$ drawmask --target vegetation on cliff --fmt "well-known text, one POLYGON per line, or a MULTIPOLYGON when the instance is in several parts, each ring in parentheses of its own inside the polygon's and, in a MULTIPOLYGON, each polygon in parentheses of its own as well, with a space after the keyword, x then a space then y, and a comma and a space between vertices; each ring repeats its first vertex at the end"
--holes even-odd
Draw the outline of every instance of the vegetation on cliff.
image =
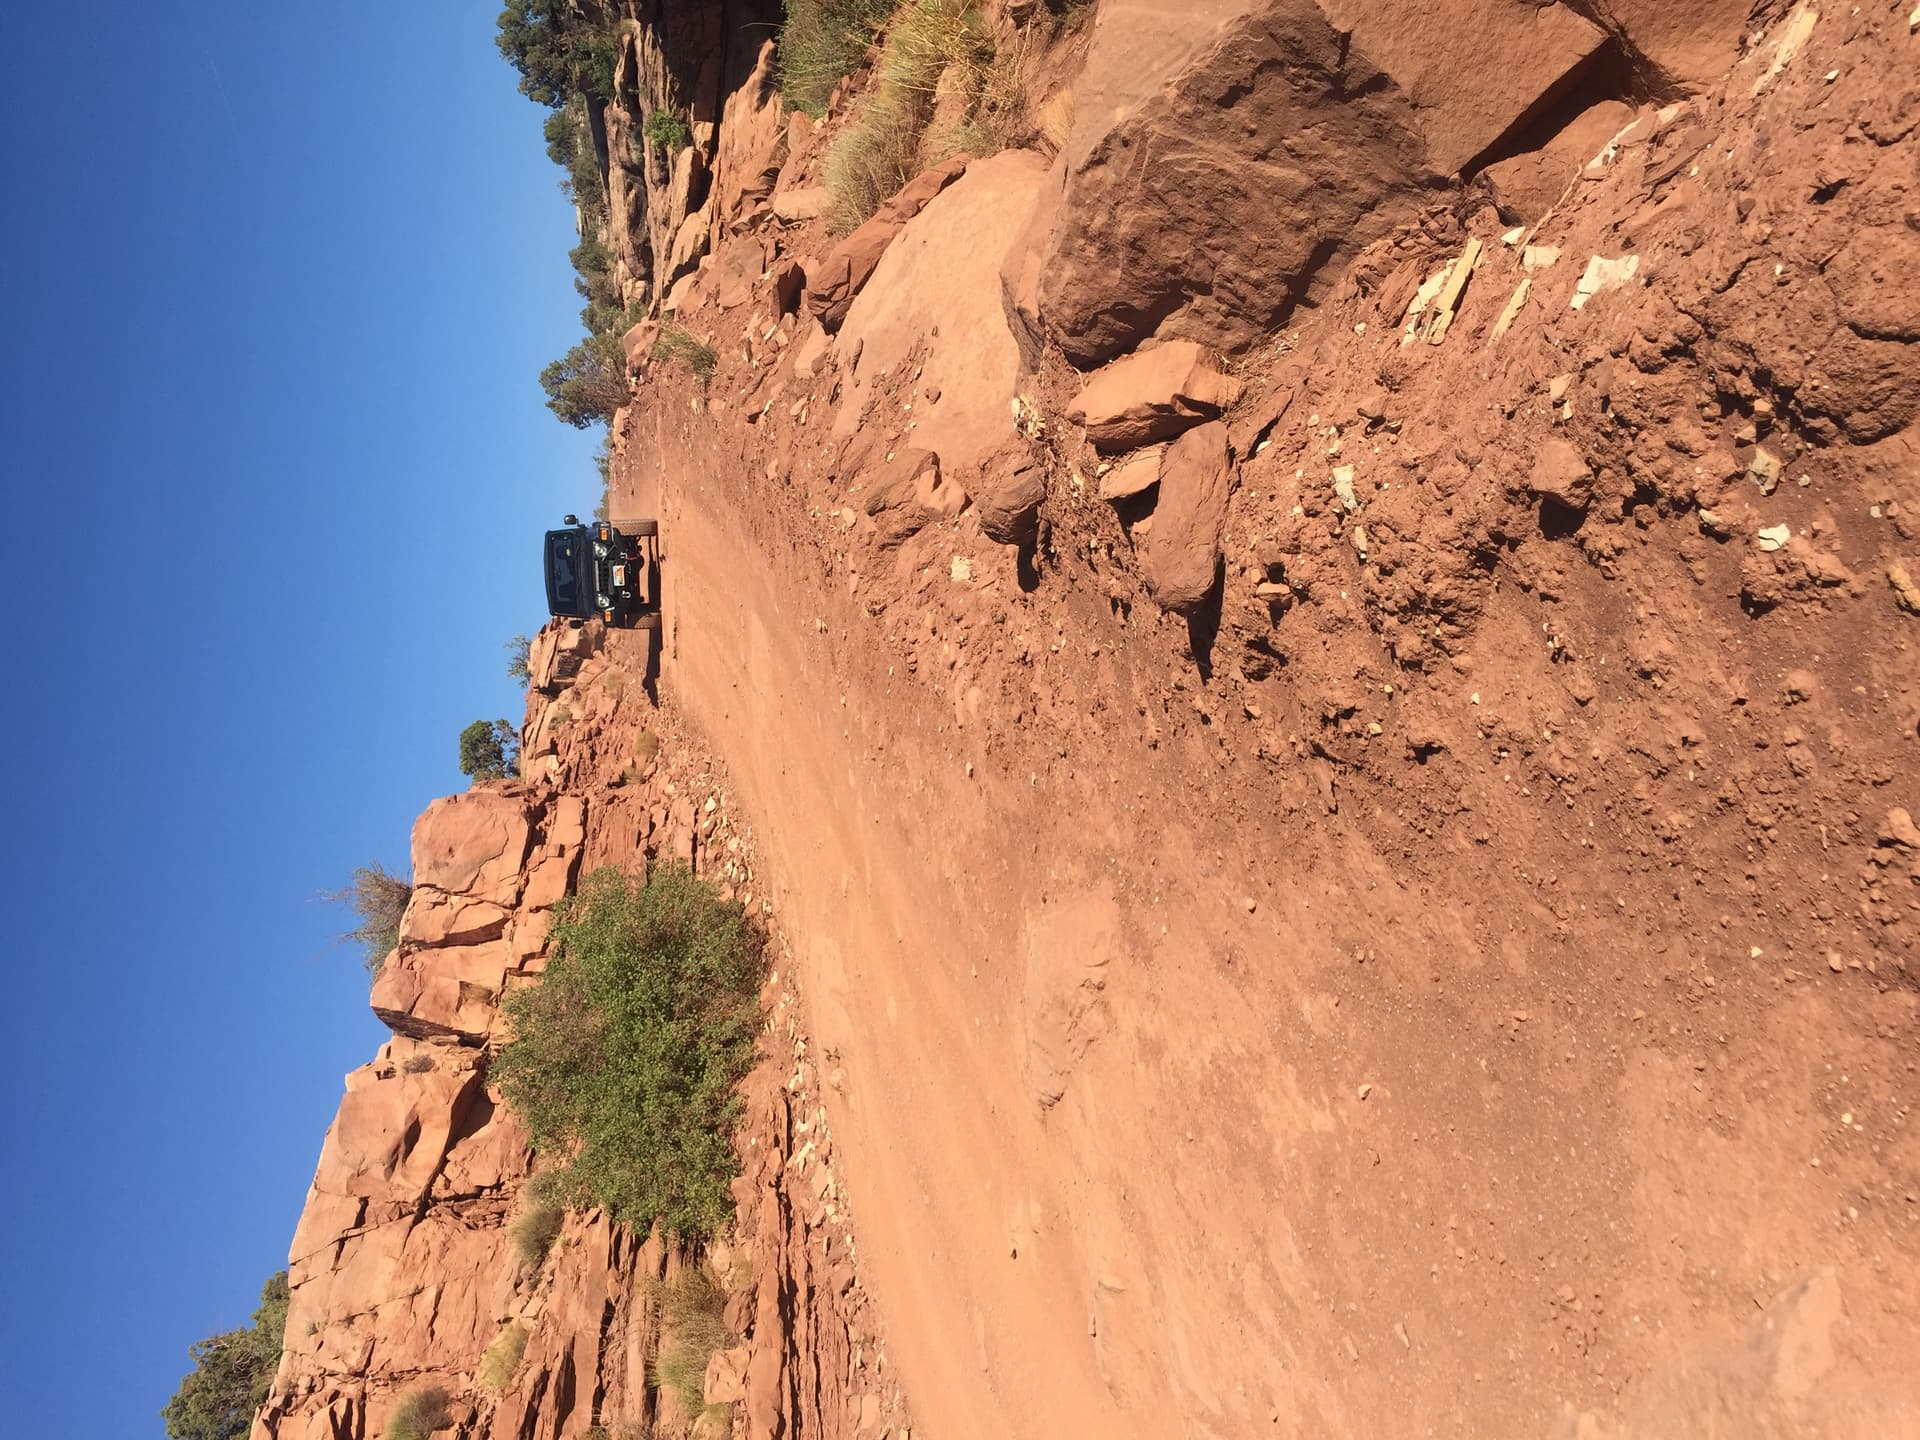
POLYGON ((564 422, 581 429, 610 422, 615 411, 629 401, 631 394, 626 378, 626 358, 620 340, 610 333, 592 334, 542 370, 540 380, 548 396, 548 407, 564 422))
POLYGON ((518 774, 518 732, 506 719, 493 720, 476 720, 462 730, 459 737, 459 765, 462 773, 477 779, 498 779, 518 774))
POLYGON ((598 5, 570 0, 508 0, 498 18, 496 42, 502 54, 521 76, 519 90, 537 103, 552 108, 562 108, 574 94, 588 95, 603 102, 612 98, 618 29, 614 18, 598 5))
POLYGON ((669 865, 642 880, 613 869, 596 870, 556 912, 553 956, 539 983, 510 995, 505 1006, 515 1032, 490 1072, 512 1109, 527 1123, 537 1150, 561 1161, 547 1183, 570 1205, 601 1205, 616 1217, 644 1228, 657 1219, 678 1236, 711 1235, 732 1213, 728 1185, 739 1169, 731 1141, 742 1104, 735 1088, 752 1067, 764 965, 761 937, 741 910, 683 867, 669 865))
POLYGON ((893 9, 892 0, 785 0, 786 21, 779 40, 778 61, 782 93, 791 105, 815 117, 823 115, 834 87, 861 64, 866 52, 893 9))
POLYGON ((412 885, 386 869, 378 860, 352 870, 348 885, 325 894, 326 901, 347 907, 357 918, 357 923, 337 937, 361 950, 368 973, 378 973, 386 958, 398 945, 400 923, 412 895, 412 885))
POLYGON ((195 1344, 189 1353, 195 1365, 161 1413, 170 1440, 236 1440, 247 1435, 280 1362, 289 1300, 287 1272, 281 1271, 267 1279, 251 1327, 214 1334, 195 1344))

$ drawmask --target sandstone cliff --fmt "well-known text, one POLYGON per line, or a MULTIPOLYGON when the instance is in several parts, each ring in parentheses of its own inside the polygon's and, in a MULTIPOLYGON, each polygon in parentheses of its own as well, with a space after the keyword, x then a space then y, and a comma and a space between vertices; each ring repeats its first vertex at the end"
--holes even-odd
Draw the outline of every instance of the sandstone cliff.
POLYGON ((638 869, 657 857, 686 861, 764 916, 767 902, 755 893, 751 839, 729 809, 724 781, 695 742, 645 696, 623 644, 602 650, 600 632, 548 627, 535 642, 524 781, 486 783, 430 806, 413 829, 414 894, 396 951, 375 981, 371 1005, 395 1035, 370 1064, 350 1074, 289 1253, 291 1300, 281 1373, 253 1432, 258 1440, 366 1440, 406 1394, 435 1386, 450 1393, 454 1434, 544 1440, 689 1424, 651 1375, 663 1328, 652 1282, 697 1262, 731 1282, 727 1321, 740 1343, 717 1361, 708 1398, 738 1407, 747 1434, 852 1434, 855 1423, 898 1415, 902 1402, 879 1362, 830 1165, 833 1152, 788 979, 770 987, 765 1063, 750 1085, 737 1230, 697 1258, 590 1214, 571 1214, 544 1260, 518 1254, 508 1229, 534 1165, 525 1134, 486 1083, 488 1047, 500 1038, 499 997, 543 970, 551 911, 581 872, 606 864, 638 869), (482 1381, 483 1356, 505 1328, 525 1331, 525 1354, 503 1384, 482 1381))

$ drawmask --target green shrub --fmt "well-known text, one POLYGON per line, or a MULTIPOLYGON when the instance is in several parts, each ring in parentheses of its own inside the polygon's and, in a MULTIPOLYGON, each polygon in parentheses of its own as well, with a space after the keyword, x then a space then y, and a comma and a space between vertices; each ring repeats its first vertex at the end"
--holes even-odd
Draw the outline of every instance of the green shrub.
POLYGON ((477 779, 495 779, 508 777, 517 773, 518 736, 516 730, 504 719, 494 721, 476 720, 464 729, 459 736, 459 762, 462 773, 477 779))
POLYGON ((530 683, 530 656, 531 638, 523 634, 512 637, 505 645, 508 655, 506 670, 507 677, 521 684, 523 688, 530 683))
POLYGON ((497 1392, 507 1388, 523 1359, 529 1336, 524 1326, 516 1320, 504 1326, 482 1356, 479 1369, 479 1377, 483 1385, 497 1392))
POLYGON ((892 0, 785 0, 786 21, 779 39, 778 61, 781 91, 791 105, 817 118, 823 113, 834 86, 860 66, 874 38, 892 10, 892 0))
POLYGON ((547 406, 565 422, 583 430, 596 423, 609 423, 615 412, 630 401, 632 393, 626 377, 626 357, 619 338, 611 333, 591 334, 541 372, 540 382, 548 397, 547 406))
POLYGON ((652 352, 654 359, 664 361, 678 360, 686 364, 693 374, 704 383, 711 378, 717 366, 718 354, 714 348, 705 344, 683 328, 672 324, 664 324, 658 336, 652 352))
POLYGON ((706 1408, 704 1395, 705 1377, 711 1356, 732 1341, 724 1322, 725 1292, 705 1266, 695 1265, 683 1269, 656 1288, 655 1297, 661 1309, 663 1338, 653 1366, 654 1383, 674 1394, 685 1414, 697 1418, 706 1408))
POLYGON ((544 1194, 535 1184, 529 1184, 526 1204, 509 1227, 509 1238, 516 1255, 523 1264, 533 1268, 542 1263, 563 1228, 565 1216, 564 1207, 544 1194))
POLYGON ((280 1361, 290 1297, 285 1270, 265 1282, 251 1327, 215 1334, 191 1346, 190 1355, 194 1364, 161 1414, 169 1440, 239 1440, 249 1434, 255 1413, 264 1401, 280 1361))
MULTIPOLYGON (((913 0, 898 13, 887 35, 878 85, 826 156, 822 177, 832 199, 830 226, 842 234, 860 225, 922 168, 923 161, 945 159, 945 154, 923 155, 923 142, 944 82, 966 114, 971 117, 992 67, 993 44, 970 0, 913 0)), ((973 126, 964 122, 939 148, 955 154, 968 139, 977 139, 973 126)))
POLYGON ((400 923, 412 895, 412 885, 390 872, 378 861, 351 870, 349 885, 323 894, 327 902, 348 907, 358 918, 357 924, 336 938, 360 949, 368 974, 377 974, 389 954, 398 946, 400 923))
POLYGON ((610 101, 618 49, 617 31, 605 22, 585 14, 568 0, 509 0, 497 19, 496 47, 521 76, 518 89, 541 106, 563 106, 570 95, 583 94, 610 101))
POLYGON ((566 173, 561 187, 583 211, 596 218, 605 214, 605 178, 598 154, 592 142, 590 128, 582 108, 575 104, 569 104, 549 116, 544 126, 548 156, 566 173))
POLYGON ((384 1440, 425 1440, 436 1430, 446 1425, 450 1419, 450 1396, 443 1387, 433 1386, 414 1390, 403 1396, 390 1414, 382 1434, 384 1440))
POLYGON ((647 116, 642 129, 649 142, 669 151, 687 146, 692 140, 690 127, 683 117, 672 111, 663 109, 654 111, 647 116))
POLYGON ((643 881, 610 868, 596 871, 555 912, 552 959, 537 984, 517 991, 505 1003, 514 1033, 490 1071, 510 1106, 529 1127, 536 1150, 565 1161, 552 1173, 555 1197, 571 1204, 599 1204, 619 1219, 644 1228, 656 1219, 683 1238, 711 1235, 732 1212, 728 1186, 738 1168, 731 1141, 741 1108, 736 1086, 752 1066, 764 964, 760 937, 737 904, 722 903, 713 887, 682 866, 667 866, 643 881))

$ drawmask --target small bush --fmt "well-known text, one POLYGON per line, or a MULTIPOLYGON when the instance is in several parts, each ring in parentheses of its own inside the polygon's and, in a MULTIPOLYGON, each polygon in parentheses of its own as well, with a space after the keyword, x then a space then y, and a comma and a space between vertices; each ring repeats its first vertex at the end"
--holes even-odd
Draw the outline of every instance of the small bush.
POLYGON ((553 1199, 604 1206, 616 1218, 644 1228, 657 1219, 682 1238, 711 1235, 732 1212, 728 1185, 739 1170, 731 1142, 742 1104, 735 1088, 752 1066, 764 964, 761 939, 737 904, 721 902, 714 888, 682 866, 666 866, 644 881, 609 868, 594 872, 555 912, 552 958, 538 983, 513 993, 505 1003, 515 1036, 499 1054, 490 1074, 543 1153, 566 1160, 552 1173, 553 1199))
POLYGON ((524 688, 531 682, 530 659, 531 638, 523 634, 512 637, 504 647, 508 653, 506 672, 508 678, 516 681, 524 688))
POLYGON ((662 1312, 663 1340, 653 1366, 655 1384, 674 1393, 685 1415, 697 1418, 706 1408, 704 1394, 705 1376, 711 1356, 728 1344, 731 1338, 723 1319, 726 1295, 705 1266, 689 1266, 658 1287, 656 1296, 662 1312))
POLYGON ((435 1069, 435 1059, 429 1054, 422 1052, 410 1056, 402 1063, 401 1070, 408 1074, 418 1074, 430 1072, 435 1069))
POLYGON ((893 8, 892 0, 785 0, 786 23, 780 35, 778 60, 781 91, 791 105, 817 118, 823 114, 834 87, 861 65, 874 38, 893 8))
POLYGON ((516 1321, 505 1325, 483 1354, 479 1369, 480 1382, 489 1389, 498 1392, 507 1388, 523 1359, 529 1336, 523 1325, 516 1321))
POLYGON ((433 1386, 412 1391, 403 1396, 390 1414, 382 1434, 384 1440, 426 1440, 436 1430, 446 1425, 450 1419, 450 1395, 443 1387, 433 1386))
POLYGON ((626 378, 626 355, 618 337, 610 333, 596 333, 588 336, 543 370, 539 380, 548 397, 547 406, 564 422, 583 429, 597 423, 610 423, 616 411, 630 402, 632 392, 626 378))
POLYGON ((692 141, 690 127, 683 117, 670 110, 656 110, 647 116, 642 130, 649 141, 667 151, 687 146, 692 141))
POLYGON ((657 337, 653 351, 653 358, 662 361, 682 361, 703 384, 712 377, 717 365, 718 355, 714 348, 705 344, 683 328, 666 323, 657 337))
POLYGON ((897 15, 887 36, 878 84, 855 120, 826 155, 823 179, 832 199, 831 227, 843 233, 859 226, 921 169, 924 161, 936 161, 963 148, 964 141, 981 139, 973 119, 994 60, 993 44, 971 0, 914 0, 897 15), (945 105, 957 124, 935 148, 943 153, 923 156, 923 141, 936 112, 936 101, 945 105))
POLYGON ((462 773, 477 779, 496 779, 510 777, 517 773, 518 749, 518 733, 504 718, 494 721, 476 720, 464 729, 459 736, 459 763, 462 773))
POLYGON ((399 926, 412 894, 412 886, 376 861, 351 871, 348 885, 323 895, 329 903, 345 906, 357 916, 359 922, 336 938, 360 949, 368 974, 377 974, 386 958, 399 944, 399 926))
POLYGON ((509 1226, 509 1238, 518 1259, 528 1267, 536 1267, 543 1262, 564 1226, 565 1212, 563 1205, 537 1192, 535 1185, 529 1185, 526 1205, 509 1226))
POLYGON ((280 1271, 264 1284, 251 1328, 218 1333, 191 1346, 190 1355, 194 1364, 161 1414, 169 1440, 241 1440, 250 1433, 254 1415, 264 1401, 280 1362, 290 1296, 286 1271, 280 1271))

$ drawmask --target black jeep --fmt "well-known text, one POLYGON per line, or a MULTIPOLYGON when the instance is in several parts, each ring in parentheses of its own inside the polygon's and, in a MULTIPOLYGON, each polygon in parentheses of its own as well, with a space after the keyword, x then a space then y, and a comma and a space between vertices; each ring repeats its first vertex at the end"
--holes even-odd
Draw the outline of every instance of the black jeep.
POLYGON ((579 627, 585 620, 598 617, 611 626, 657 629, 660 622, 658 586, 657 520, 647 519, 582 524, 574 515, 566 515, 564 528, 545 532, 544 569, 550 614, 579 627))

